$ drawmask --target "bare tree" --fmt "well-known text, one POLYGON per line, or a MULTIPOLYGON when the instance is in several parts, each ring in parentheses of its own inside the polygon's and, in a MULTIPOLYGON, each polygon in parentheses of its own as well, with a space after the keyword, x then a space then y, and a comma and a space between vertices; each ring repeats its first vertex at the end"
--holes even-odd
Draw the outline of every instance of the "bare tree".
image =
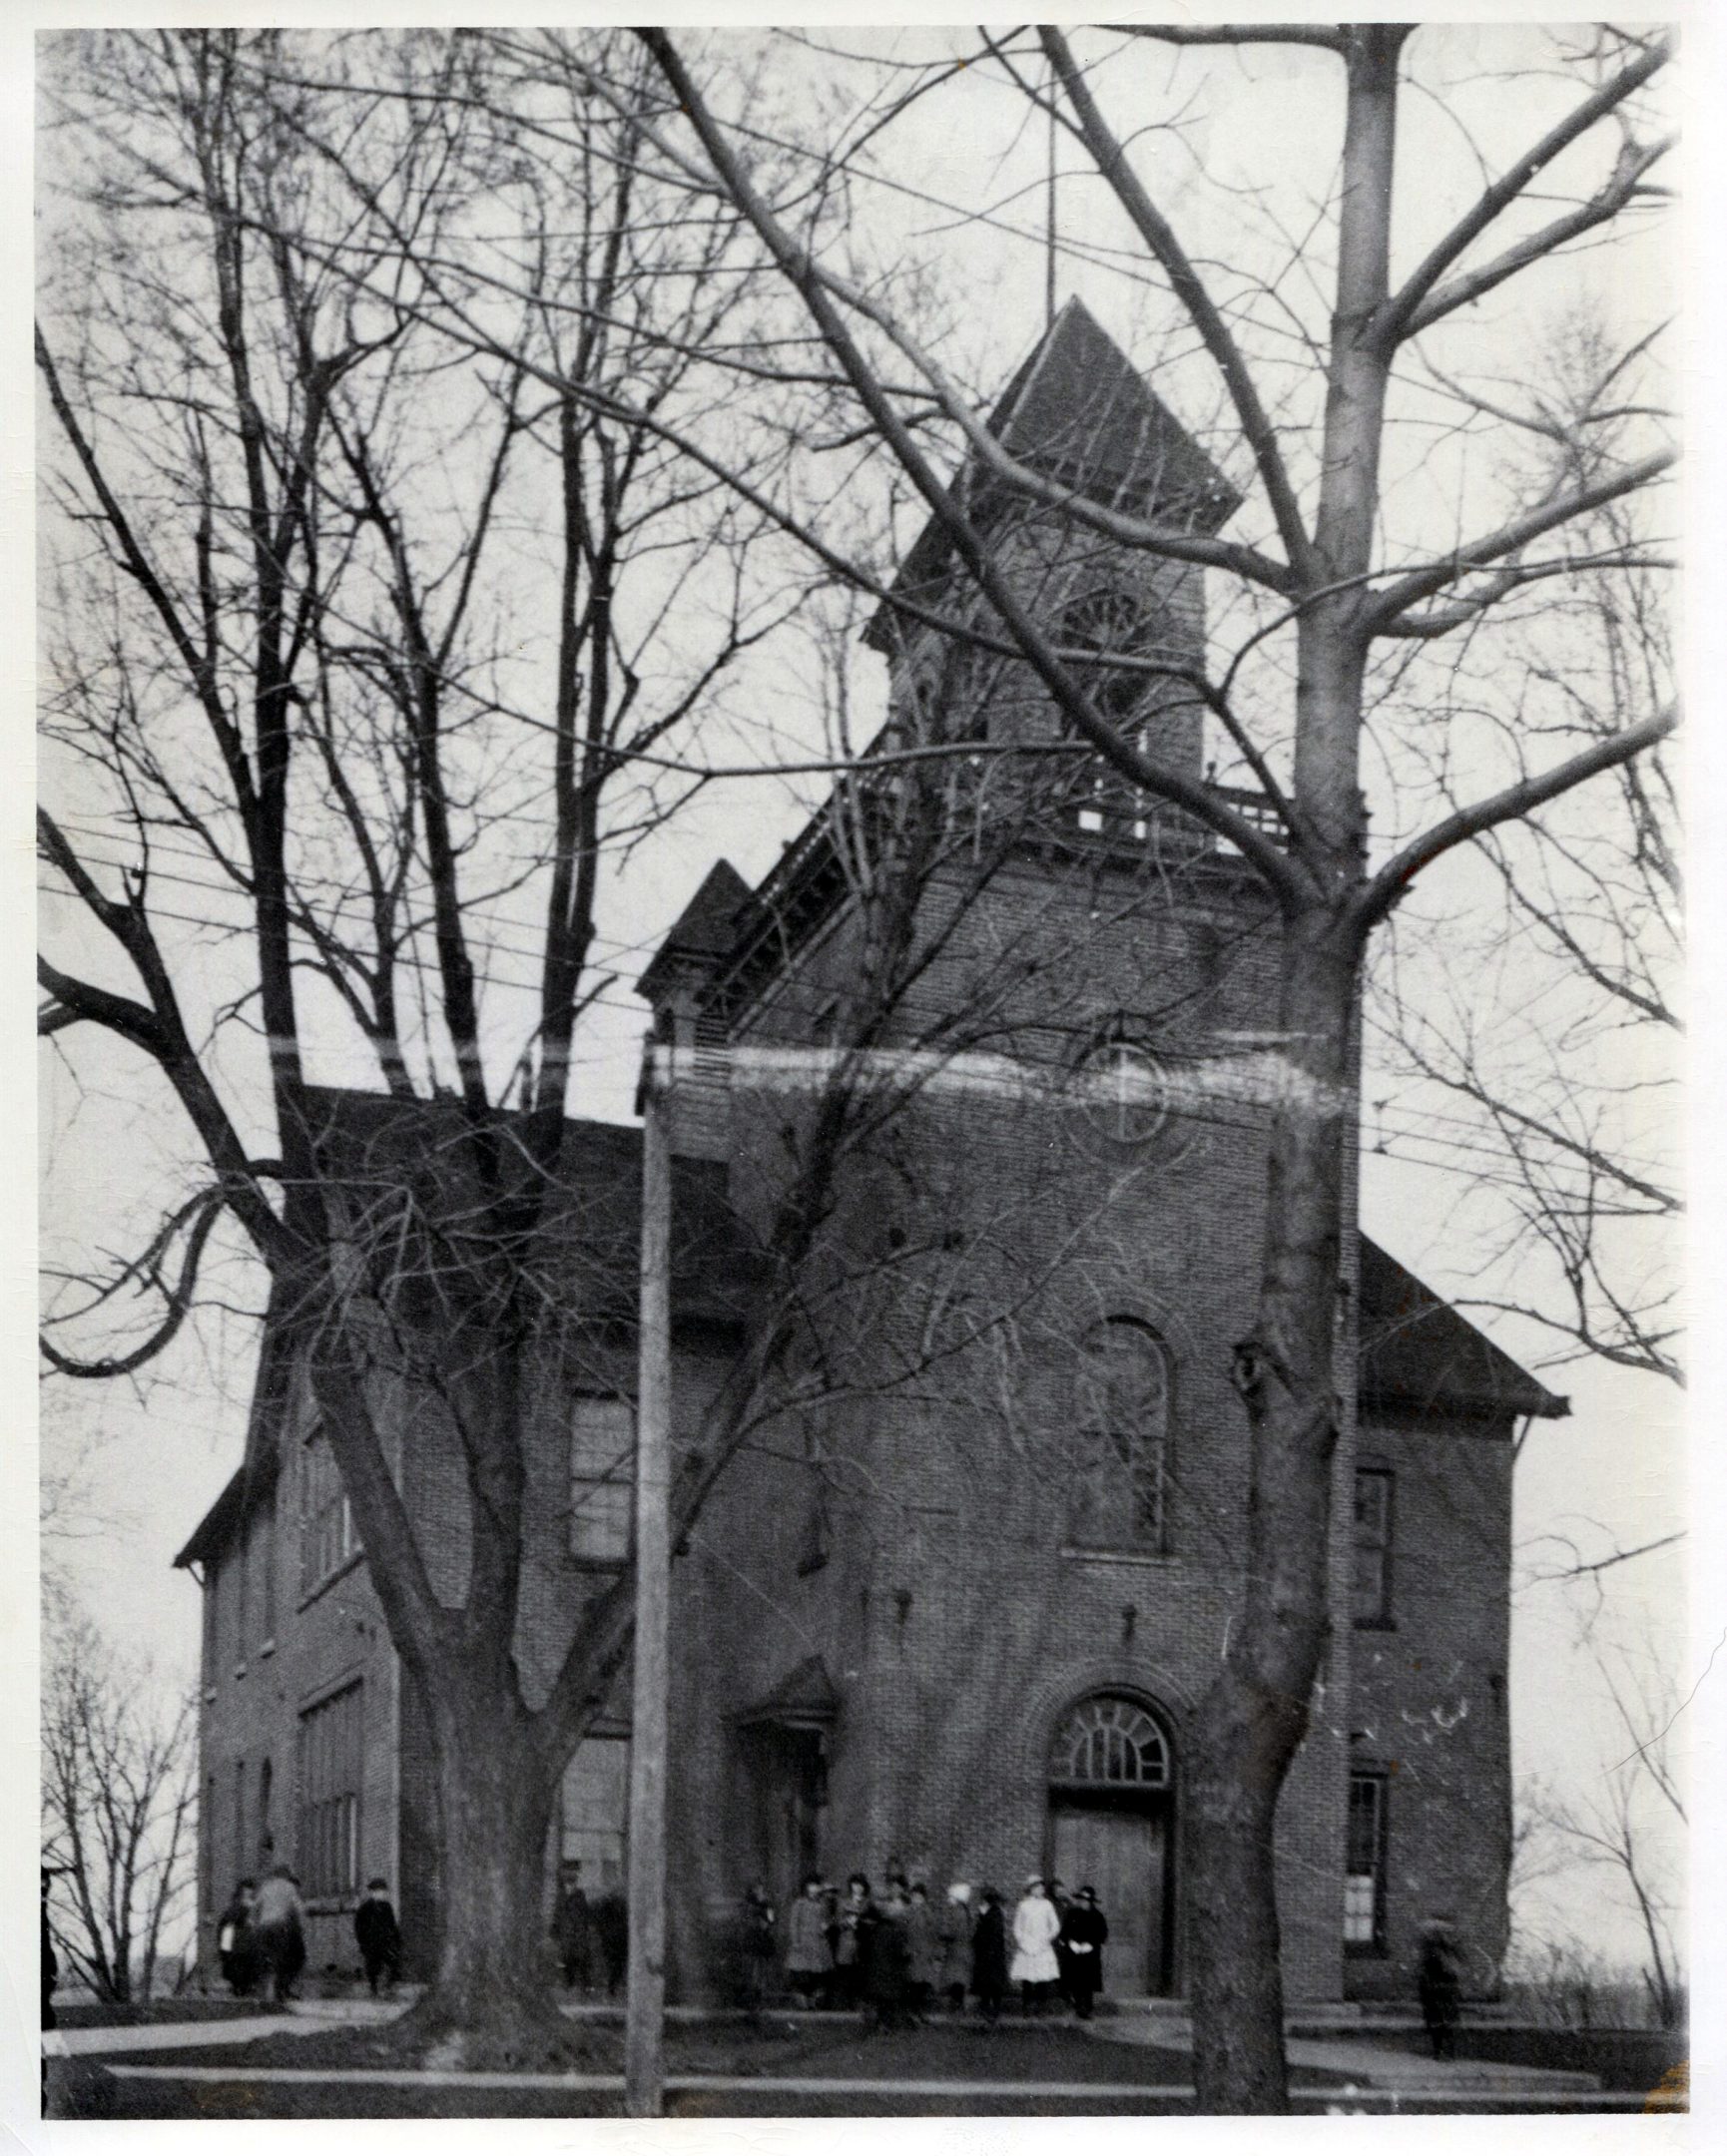
MULTIPOLYGON (((124 1056, 191 1125, 190 1163, 132 1260, 69 1266, 43 1341, 55 1376, 98 1381, 142 1369, 218 1292, 263 1315, 258 1441, 286 1442, 293 1385, 310 1384, 392 1638, 430 1734, 438 1814, 441 1928, 420 2030, 454 2033, 470 2059, 568 2057, 573 2042, 520 1946, 538 1927, 545 1844, 562 1772, 629 1652, 633 1582, 627 1563, 571 1610, 549 1672, 518 1629, 548 1417, 618 1321, 619 1273, 572 1270, 603 1203, 566 1119, 580 1092, 581 1045, 624 957, 596 928, 599 885, 720 771, 799 768, 726 693, 734 662, 787 621, 809 580, 761 547, 793 434, 771 381, 751 408, 715 408, 697 363, 743 364, 762 341, 743 222, 724 206, 692 218, 644 145, 645 54, 626 42, 576 42, 536 69, 474 40, 208 35, 78 39, 55 78, 67 192, 37 353, 52 423, 53 572, 46 784, 67 802, 39 823, 48 887, 42 1031, 82 1075, 124 1056), (464 1506, 461 1563, 401 1493, 406 1400, 417 1438, 443 1441, 464 1506), (311 1082, 318 1057, 371 1074, 370 1099, 311 1082), (554 634, 523 636, 540 598, 554 634)), ((962 716, 988 670, 945 694, 859 774, 844 736, 801 768, 842 782, 792 859, 849 897, 856 952, 815 1077, 762 1128, 781 1170, 754 1233, 761 1286, 748 1343, 679 1459, 673 1538, 687 1542, 726 1467, 818 1389, 856 1382, 835 1331, 904 1303, 886 1385, 918 1385, 1008 1322, 1028 1291, 1009 1279, 992 1302, 955 1295, 942 1250, 849 1250, 836 1199, 848 1163, 888 1151, 895 1114, 995 1032, 1024 967, 1011 949, 978 968, 963 1007, 919 1014, 916 995, 1014 831, 964 813, 978 779, 962 716)))
MULTIPOLYGON (((1492 633, 1498 607, 1553 575, 1555 536, 1651 487, 1673 460, 1657 421, 1645 420, 1587 477, 1561 452, 1485 500, 1463 483, 1412 521, 1403 511, 1398 429, 1425 426, 1411 384, 1425 351, 1453 345, 1463 313, 1590 236, 1609 236, 1646 208, 1664 141, 1649 90, 1669 56, 1664 37, 1612 30, 1503 59, 1497 81, 1539 94, 1549 122, 1510 152, 1469 147, 1463 207, 1421 241, 1394 162, 1412 81, 1445 96, 1441 37, 1397 25, 1156 27, 1072 39, 1054 28, 985 41, 969 54, 1077 145, 1116 231, 1211 366, 1244 451, 1246 503, 1233 536, 1091 496, 998 440, 912 320, 799 221, 797 186, 865 151, 898 112, 953 78, 951 55, 896 74, 891 94, 862 97, 849 128, 827 115, 803 177, 779 200, 721 59, 653 30, 640 33, 665 76, 667 105, 642 131, 701 201, 720 195, 746 216, 856 400, 857 419, 890 455, 950 547, 955 570, 938 599, 907 598, 907 618, 1014 648, 1082 740, 1133 788, 1192 816, 1239 851, 1276 905, 1282 934, 1275 1030, 1288 1081, 1270 1121, 1261 1306, 1234 1358, 1252 1460, 1242 1606, 1190 1736, 1185 1885, 1199 2102, 1210 2111, 1282 2110, 1288 2102, 1272 1839, 1278 1796, 1303 1735, 1327 1634, 1331 1466, 1339 1435, 1335 1324, 1355 1129, 1352 1022, 1370 942, 1419 877, 1453 850, 1526 818, 1655 748, 1676 722, 1668 704, 1542 763, 1504 768, 1444 694, 1449 649, 1492 633), (1269 832, 1221 789, 1120 730, 1016 582, 975 502, 984 488, 1160 560, 1200 567, 1231 588, 1236 657, 1194 684, 1238 769, 1261 790, 1276 818, 1269 832), (1239 270, 1213 240, 1186 243, 1120 113, 1145 124, 1143 42, 1224 54, 1271 43, 1306 58, 1305 92, 1341 142, 1325 211, 1276 204, 1277 173, 1264 177, 1283 266, 1239 270), (1389 842, 1371 843, 1364 786, 1394 696, 1399 722, 1471 780, 1464 806, 1423 805, 1389 842), (942 478, 930 434, 931 402, 963 461, 958 481, 942 478), (1251 656, 1276 649, 1282 664, 1242 673, 1251 656)), ((1129 649, 1087 653, 1085 664, 1154 670, 1156 660, 1129 649)), ((1615 544, 1591 564, 1608 579, 1642 554, 1615 544)), ((1498 402, 1482 372, 1470 389, 1480 415, 1498 402)), ((1178 91, 1159 108, 1179 127, 1178 91)))
POLYGON ((57 1874, 49 1904, 52 1932, 78 1976, 104 2000, 120 2004, 152 1998, 160 1959, 191 1879, 197 1778, 196 1717, 189 1697, 165 1709, 149 1704, 148 1671, 125 1666, 85 1619, 70 1615, 56 1629, 50 1647, 43 1702, 44 1860, 57 1874))
MULTIPOLYGON (((192 1159, 135 1259, 66 1268, 42 1342, 55 1375, 105 1380, 145 1366, 213 1291, 268 1313, 261 1422, 281 1422, 283 1372, 308 1370, 394 1639, 434 1734, 443 1835, 444 1928, 428 2015, 520 2047, 566 2041, 519 1948, 537 1920, 539 1864, 560 1769, 592 1708, 589 1678, 627 1645, 628 1582, 595 1615, 549 1699, 527 1699, 514 1650, 535 1342, 543 1344, 562 1223, 579 1200, 562 1157, 577 1025, 611 984, 593 937, 596 882, 692 786, 660 757, 697 718, 723 725, 727 669, 796 603, 796 588, 743 575, 753 519, 628 412, 677 410, 692 347, 721 336, 749 287, 727 268, 731 226, 658 217, 632 164, 630 125, 575 103, 564 119, 591 159, 558 194, 471 94, 479 49, 426 38, 313 41, 223 34, 74 39, 51 71, 64 182, 37 355, 55 443, 48 481, 56 528, 42 852, 51 890, 41 1029, 79 1072, 146 1071, 191 1128, 192 1159), (444 1357, 406 1356, 455 1406, 474 1529, 466 1589, 441 1600, 391 1470, 395 1437, 373 1388, 399 1362, 391 1331, 431 1311, 447 1323, 444 1357), (442 1147, 392 1161, 400 1203, 342 1186, 309 1058, 360 1054, 390 1100, 427 1106, 442 1147), (430 337, 431 273, 455 279, 474 200, 515 218, 524 296, 510 308, 508 360, 479 362, 430 337), (386 286, 377 302, 355 292, 353 258, 386 286), (532 627, 535 592, 548 594, 549 639, 532 627)), ((494 262, 502 243, 485 229, 470 254, 494 262)), ((730 428, 733 456, 773 454, 730 428)))
MULTIPOLYGON (((1677 1381, 1682 1375, 1675 1267, 1679 1200, 1672 1093, 1677 1082, 1682 892, 1677 799, 1667 755, 1657 746, 1584 796, 1483 835, 1474 851, 1474 885, 1457 873, 1400 916, 1369 982, 1377 1067, 1369 1134, 1388 1151, 1443 1165, 1471 1153, 1478 1162, 1457 1225, 1476 1229, 1481 1280, 1470 1306, 1512 1314, 1546 1334, 1554 1361, 1590 1355, 1677 1381)), ((1674 669, 1664 550, 1647 501, 1618 500, 1577 521, 1552 579, 1508 607, 1503 633, 1457 671, 1457 686, 1520 759, 1566 753, 1634 727, 1672 701, 1674 669), (1594 573, 1603 557, 1624 565, 1611 583, 1594 573)), ((1562 454, 1587 484, 1659 398, 1648 347, 1617 348, 1586 318, 1562 321, 1519 422, 1538 455, 1562 454)), ((1432 782, 1455 805, 1455 780, 1436 769, 1432 782)))
POLYGON ((1592 1618, 1582 1627, 1595 1672, 1614 1712, 1613 1755, 1583 1787, 1571 1792, 1539 1791, 1528 1806, 1530 1837, 1548 1874, 1581 1867, 1611 1876, 1643 1938, 1644 1954, 1640 1975, 1656 2025, 1669 2029, 1684 2025, 1686 1993, 1678 1931, 1680 1902, 1674 1849, 1688 1827, 1678 1732, 1686 1703, 1665 1673, 1598 1640, 1592 1618))

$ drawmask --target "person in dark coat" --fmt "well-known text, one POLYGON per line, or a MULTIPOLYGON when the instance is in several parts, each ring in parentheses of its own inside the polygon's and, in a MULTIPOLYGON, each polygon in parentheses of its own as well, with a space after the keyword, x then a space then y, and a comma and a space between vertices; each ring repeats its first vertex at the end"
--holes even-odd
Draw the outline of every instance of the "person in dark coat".
POLYGON ((581 1884, 579 1862, 572 1862, 565 1869, 553 1921, 553 1931, 565 1986, 586 1988, 592 1976, 593 1929, 590 1905, 581 1884))
POLYGON ((993 2027, 999 2020, 1002 2002, 1007 1990, 1008 1953, 1006 1923, 999 1891, 986 1886, 971 1942, 971 1987, 987 2024, 993 2027))
POLYGON ((257 1979, 258 1963, 254 1931, 257 1883, 249 1878, 240 1881, 229 1903, 218 1918, 217 1939, 219 1969, 223 1978, 236 1998, 249 1995, 257 1979))
POLYGON ((1064 1931, 1066 1914, 1073 1901, 1060 1879, 1051 1877, 1047 1886, 1048 1897, 1055 1908, 1058 1920, 1058 1928, 1053 1947, 1057 1965, 1056 1992, 1062 2002, 1070 2006, 1074 2004, 1070 1978, 1070 1969, 1064 1931))
POLYGON ((753 2013, 761 2010, 773 1991, 777 1959, 777 1911, 764 1886, 758 1882, 747 1889, 742 1913, 741 1936, 741 1977, 745 2004, 753 2013))
POLYGON ((864 1992, 873 2016, 873 2025, 884 2030, 902 2029, 915 2024, 910 2002, 908 1919, 909 1901, 901 1886, 893 1885, 871 1923, 863 1932, 864 1992))
POLYGON ((934 1917, 940 1958, 939 1983, 952 2013, 962 2013, 971 1970, 971 1940, 973 1925, 969 1885, 956 1881, 948 1886, 944 1902, 934 1917))
POLYGON ((381 1976, 386 1989, 394 1985, 399 1975, 401 1941, 398 1921, 383 1878, 375 1877, 367 1883, 366 1894, 355 1909, 353 1928, 369 1987, 376 1996, 381 1976))
POLYGON ((910 2012, 914 2020, 922 2019, 931 2003, 942 1969, 942 1951, 934 1912, 929 1905, 926 1887, 921 1883, 911 1886, 906 1905, 905 1923, 910 2012))
POLYGON ((834 1991, 837 2004, 848 2008, 863 2004, 866 1962, 865 1949, 869 1932, 877 1919, 871 1899, 868 1880, 857 1873, 848 1880, 846 1895, 836 1914, 834 1951, 835 1973, 834 1991))
POLYGON ((1424 1929, 1418 1975, 1418 1992, 1435 2059, 1455 2059, 1455 2029, 1460 2016, 1460 1970, 1457 1954, 1446 1924, 1436 1920, 1424 1929))
POLYGON ((1060 1943, 1066 1964, 1068 1995, 1079 2018, 1089 2018, 1096 1997, 1103 1988, 1102 1949, 1108 1937, 1108 1922, 1098 1905, 1095 1891, 1087 1885, 1067 1904, 1063 1917, 1060 1943))
POLYGON ((627 1901, 624 1893, 615 1889, 597 1898, 592 1909, 593 1932, 597 1945, 608 1996, 615 1996, 624 1986, 627 1978, 629 1926, 627 1901))

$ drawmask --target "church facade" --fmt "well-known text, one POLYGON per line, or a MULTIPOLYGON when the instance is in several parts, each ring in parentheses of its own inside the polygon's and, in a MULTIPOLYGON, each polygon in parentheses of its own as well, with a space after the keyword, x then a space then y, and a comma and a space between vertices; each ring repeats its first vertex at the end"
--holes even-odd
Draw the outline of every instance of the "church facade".
MULTIPOLYGON (((958 600, 938 536, 923 534, 868 637, 889 664, 888 739, 940 744, 940 780, 837 795, 755 890, 719 862, 640 981, 658 1040, 672 1047, 681 1258, 674 1285, 675 1442, 699 1444, 704 1412, 763 1324, 757 1255, 841 1081, 851 1116, 783 1389, 724 1473, 674 1567, 670 1907, 674 1990, 711 1995, 740 1896, 755 1882, 783 1899, 807 1871, 1016 1886, 1032 1871, 1094 1886, 1110 1920, 1109 1989, 1181 1993, 1184 1727, 1224 1648, 1241 1591, 1246 1425, 1227 1375, 1259 1285, 1276 924, 1242 861, 1195 823, 1135 797, 1088 758, 1041 755, 1060 735, 1048 702, 1013 662, 957 656, 939 621, 958 600), (862 985, 881 976, 883 863, 921 846, 891 1002, 861 1010, 862 985)), ((1279 1817, 1278 1879, 1288 1996, 1313 2001, 1409 1993, 1423 1923, 1447 1917, 1483 1989, 1503 1952, 1511 1831, 1507 1659, 1513 1438, 1521 1417, 1564 1412, 1559 1401, 1352 1225, 1340 1309, 1332 1646, 1279 1817)), ((205 1591, 201 1937, 239 1875, 287 1857, 309 1898, 312 1966, 351 1962, 350 1908, 374 1870, 396 1886, 412 1968, 436 1926, 435 1844, 421 1739, 327 1452, 289 1374, 243 1467, 180 1555, 205 1591)), ((579 1124, 570 1137, 598 1222, 572 1257, 584 1306, 617 1310, 545 1436, 537 1596, 518 1653, 553 1654, 580 1600, 627 1552, 637 1133, 579 1124)), ((1096 702, 1197 778, 1206 753, 1203 714, 1181 671, 1204 650, 1202 580, 986 498, 976 498, 1021 594, 1071 649, 1097 651, 1096 702)), ((1235 505, 1229 485, 1082 307, 1069 306, 1012 381, 990 424, 1013 455, 1097 499, 1214 529, 1235 505)), ((628 1695, 602 1714, 569 1767, 549 1870, 579 1859, 590 1893, 622 1886, 628 1695)), ((450 1461, 404 1414, 397 1471, 429 1545, 453 1507, 450 1461)), ((331 1122, 384 1123, 402 1110, 341 1095, 331 1122)))

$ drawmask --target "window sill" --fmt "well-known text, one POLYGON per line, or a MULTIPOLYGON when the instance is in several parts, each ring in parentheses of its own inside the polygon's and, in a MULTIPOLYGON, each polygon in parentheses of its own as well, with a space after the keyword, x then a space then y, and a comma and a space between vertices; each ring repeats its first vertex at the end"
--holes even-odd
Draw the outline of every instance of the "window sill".
POLYGON ((206 1705, 214 1705, 219 1697, 218 1689, 213 1686, 206 1689, 203 1694, 203 1700, 206 1705))
POLYGON ((584 1573, 608 1573, 615 1574, 625 1569, 630 1562, 629 1555, 603 1556, 570 1552, 566 1560, 571 1569, 584 1573))
POLYGON ((261 1645, 256 1651, 256 1658, 261 1662, 274 1655, 276 1648, 276 1640, 272 1638, 261 1645))
POLYGON ((1380 1617, 1372 1618, 1356 1617, 1353 1621, 1353 1627, 1356 1631, 1369 1632, 1395 1633, 1399 1629, 1397 1619, 1389 1617, 1380 1617))
POLYGON ((363 1550, 357 1548, 309 1587, 303 1590, 296 1604, 296 1611, 302 1611, 327 1591, 330 1587, 363 1562, 363 1550))
POLYGON ((244 1679, 247 1675, 248 1665, 243 1661, 234 1667, 233 1675, 236 1680, 244 1679))
POLYGON ((1180 1559, 1171 1553, 1151 1548, 1108 1548, 1064 1543, 1059 1550, 1062 1558, 1112 1565, 1137 1565, 1171 1568, 1179 1565, 1180 1559))
POLYGON ((1372 1959, 1387 1960, 1391 1957, 1388 1944, 1373 1942, 1355 1942, 1346 1940, 1343 1945, 1346 1958, 1355 1960, 1372 1959))

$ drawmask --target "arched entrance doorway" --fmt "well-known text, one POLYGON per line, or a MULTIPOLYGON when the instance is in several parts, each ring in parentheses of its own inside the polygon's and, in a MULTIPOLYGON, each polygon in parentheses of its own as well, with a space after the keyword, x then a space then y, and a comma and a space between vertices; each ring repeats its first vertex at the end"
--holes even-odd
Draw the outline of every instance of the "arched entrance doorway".
POLYGON ((1078 1703, 1060 1720, 1051 1743, 1048 1762, 1047 1868, 1070 1888, 1092 1885, 1111 1927, 1104 1961, 1108 1990, 1126 1995, 1167 1993, 1172 1980, 1172 1883, 1173 1769, 1168 1739, 1147 1706, 1123 1694, 1096 1694, 1078 1703))

